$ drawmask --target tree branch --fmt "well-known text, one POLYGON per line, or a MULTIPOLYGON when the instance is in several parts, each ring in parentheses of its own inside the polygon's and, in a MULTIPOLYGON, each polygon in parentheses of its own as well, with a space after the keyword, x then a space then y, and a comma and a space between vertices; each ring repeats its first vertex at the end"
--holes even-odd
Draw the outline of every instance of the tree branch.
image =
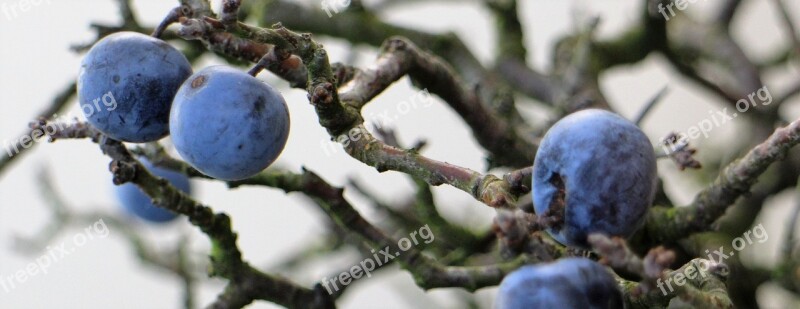
POLYGON ((213 305, 217 308, 240 308, 256 299, 266 300, 288 307, 321 308, 335 308, 333 301, 317 289, 313 290, 299 286, 289 280, 263 273, 253 268, 242 259, 241 253, 236 243, 237 235, 232 229, 230 218, 226 214, 213 212, 211 208, 198 203, 163 179, 152 175, 140 162, 136 160, 123 144, 107 137, 87 124, 79 123, 59 130, 51 136, 55 139, 76 139, 87 138, 98 144, 103 152, 113 160, 109 166, 115 185, 132 182, 147 195, 152 198, 155 205, 186 216, 192 224, 196 226, 210 238, 212 246, 210 258, 211 262, 211 275, 226 278, 234 288, 226 289, 213 305))
POLYGON ((684 207, 667 208, 663 207, 653 207, 647 216, 646 233, 654 241, 662 241, 666 242, 679 240, 695 232, 708 230, 712 223, 722 215, 728 207, 734 203, 739 197, 749 191, 751 187, 770 164, 783 158, 792 147, 800 143, 800 119, 782 128, 777 129, 771 136, 748 152, 745 156, 729 164, 720 174, 711 186, 698 193, 691 205, 684 207))

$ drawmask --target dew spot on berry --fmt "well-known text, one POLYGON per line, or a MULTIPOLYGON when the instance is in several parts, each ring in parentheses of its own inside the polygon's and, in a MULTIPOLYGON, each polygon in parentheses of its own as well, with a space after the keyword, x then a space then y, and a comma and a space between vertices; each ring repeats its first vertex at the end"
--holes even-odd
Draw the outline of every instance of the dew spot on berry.
POLYGON ((205 75, 200 75, 192 80, 191 85, 192 88, 197 88, 203 85, 207 79, 205 75))

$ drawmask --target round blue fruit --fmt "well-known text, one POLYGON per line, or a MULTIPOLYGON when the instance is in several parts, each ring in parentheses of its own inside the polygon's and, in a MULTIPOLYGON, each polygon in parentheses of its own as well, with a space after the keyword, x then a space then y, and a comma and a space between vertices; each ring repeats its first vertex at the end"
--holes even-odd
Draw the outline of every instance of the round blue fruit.
POLYGON ((212 66, 197 72, 184 82, 175 97, 170 116, 170 130, 172 139, 177 150, 184 160, 204 174, 221 180, 239 180, 253 176, 267 167, 280 155, 287 141, 290 123, 288 109, 282 95, 272 87, 245 73, 226 66, 212 66))
POLYGON ((183 54, 165 42, 143 34, 132 32, 118 32, 105 37, 94 45, 82 61, 77 83, 78 100, 82 111, 91 125, 113 139, 129 142, 148 142, 157 140, 167 135, 170 106, 174 96, 182 82, 192 74, 192 67, 183 54))
POLYGON ((613 309, 624 308, 622 296, 612 275, 602 266, 590 260, 583 258, 565 258, 552 263, 523 266, 506 276, 501 283, 495 301, 495 309, 550 309, 554 308, 569 309, 613 309))
MULTIPOLYGON (((126 183, 115 187, 115 193, 123 208, 129 213, 144 220, 156 223, 162 223, 171 221, 177 217, 177 214, 153 204, 150 198, 145 194, 135 185, 131 183, 126 183)), ((187 194, 191 194, 191 188, 189 178, 181 173, 153 166, 150 162, 145 159, 139 161, 153 174, 166 180, 176 188, 187 194)))
POLYGON ((534 209, 537 215, 548 221, 547 231, 559 242, 565 245, 588 248, 587 237, 590 233, 601 233, 611 236, 629 237, 642 225, 655 194, 657 179, 656 160, 652 145, 647 137, 637 126, 616 114, 604 110, 590 109, 571 114, 558 121, 544 136, 535 158, 532 181, 534 209))

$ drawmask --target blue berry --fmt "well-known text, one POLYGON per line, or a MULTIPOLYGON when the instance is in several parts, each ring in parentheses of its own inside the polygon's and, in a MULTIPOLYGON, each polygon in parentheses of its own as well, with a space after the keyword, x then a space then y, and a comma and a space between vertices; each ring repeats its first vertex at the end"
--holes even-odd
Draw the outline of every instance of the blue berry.
POLYGON ((168 134, 168 121, 171 102, 180 85, 192 72, 191 65, 182 53, 163 41, 143 34, 132 32, 118 32, 105 37, 94 45, 82 61, 77 83, 77 88, 80 107, 90 124, 113 139, 129 142, 148 142, 158 140, 168 134))
POLYGON ((547 230, 561 244, 586 248, 588 234, 597 232, 612 236, 630 237, 641 226, 654 197, 657 181, 656 160, 652 145, 642 131, 632 123, 613 113, 604 110, 590 109, 571 114, 558 121, 544 136, 535 158, 532 184, 535 213, 551 222, 547 230))
POLYGON ((555 262, 550 263, 524 266, 507 275, 501 283, 495 301, 495 309, 550 309, 554 308, 567 309, 614 309, 623 308, 622 296, 612 275, 602 266, 590 260, 583 258, 564 258, 555 262))
POLYGON ((226 66, 212 66, 195 73, 180 88, 173 103, 170 118, 170 126, 171 136, 177 150, 184 160, 201 172, 209 176, 224 180, 239 180, 253 176, 267 167, 280 155, 288 139, 290 121, 287 106, 281 94, 272 87, 245 73, 226 66))
MULTIPOLYGON (((171 221, 177 217, 177 214, 153 204, 150 198, 145 194, 135 185, 131 183, 126 183, 115 187, 115 193, 122 206, 128 213, 145 220, 156 223, 162 223, 171 221)), ((139 160, 152 174, 165 179, 176 188, 187 194, 191 194, 191 188, 189 178, 183 174, 173 171, 153 166, 150 162, 145 159, 139 160)))

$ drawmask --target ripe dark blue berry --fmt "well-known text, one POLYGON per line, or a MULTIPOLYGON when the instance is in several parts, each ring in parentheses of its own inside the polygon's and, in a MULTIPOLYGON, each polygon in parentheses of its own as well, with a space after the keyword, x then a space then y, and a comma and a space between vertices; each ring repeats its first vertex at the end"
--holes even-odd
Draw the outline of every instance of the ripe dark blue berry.
POLYGON ((77 87, 80 106, 89 123, 105 134, 115 139, 128 142, 148 142, 158 140, 168 134, 168 121, 171 102, 179 86, 192 72, 190 64, 182 53, 163 41, 143 34, 132 32, 118 32, 110 35, 97 42, 83 59, 77 83, 77 87))
MULTIPOLYGON (((128 213, 145 220, 156 223, 162 223, 171 221, 177 217, 177 214, 153 204, 150 198, 146 195, 135 185, 131 183, 126 183, 115 188, 115 193, 121 205, 128 213)), ((152 173, 157 176, 165 179, 176 188, 187 194, 191 194, 191 188, 189 178, 183 174, 173 171, 153 166, 149 161, 142 159, 139 161, 152 173)))
POLYGON ((587 235, 595 232, 613 236, 629 237, 641 226, 654 197, 657 179, 656 160, 652 145, 642 131, 628 120, 608 111, 592 109, 577 112, 567 116, 556 123, 545 135, 535 158, 533 176, 533 200, 536 214, 550 222, 547 231, 561 244, 587 248, 587 235))
POLYGON ((187 79, 178 92, 173 103, 170 118, 171 137, 179 154, 191 165, 201 172, 212 177, 224 180, 238 180, 253 176, 271 164, 281 153, 288 139, 290 121, 287 106, 281 94, 270 86, 247 74, 232 68, 223 66, 212 66, 198 72, 187 79))
POLYGON ((624 307, 621 294, 614 279, 603 266, 584 258, 565 258, 552 263, 523 266, 506 276, 500 285, 495 301, 495 309, 619 309, 624 307))

